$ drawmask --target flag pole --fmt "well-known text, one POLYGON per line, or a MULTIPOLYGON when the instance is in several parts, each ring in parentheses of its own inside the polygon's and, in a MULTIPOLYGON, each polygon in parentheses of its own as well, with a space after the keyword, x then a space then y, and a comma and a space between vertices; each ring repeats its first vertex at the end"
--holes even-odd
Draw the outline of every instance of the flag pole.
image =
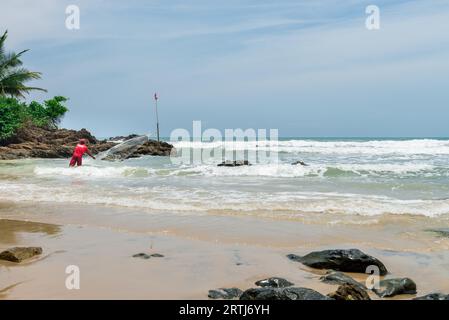
POLYGON ((160 139, 159 132, 159 128, 158 111, 158 97, 156 92, 154 96, 155 102, 156 117, 157 121, 157 140, 159 143, 160 139))

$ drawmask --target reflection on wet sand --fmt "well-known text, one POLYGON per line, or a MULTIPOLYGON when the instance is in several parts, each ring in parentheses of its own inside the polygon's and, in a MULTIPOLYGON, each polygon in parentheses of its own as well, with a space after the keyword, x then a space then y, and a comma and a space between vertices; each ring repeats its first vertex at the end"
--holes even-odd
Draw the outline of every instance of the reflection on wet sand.
POLYGON ((21 233, 41 233, 45 234, 49 236, 53 236, 61 232, 60 226, 51 224, 31 222, 29 221, 20 221, 14 220, 0 219, 0 245, 17 243, 19 239, 21 233))

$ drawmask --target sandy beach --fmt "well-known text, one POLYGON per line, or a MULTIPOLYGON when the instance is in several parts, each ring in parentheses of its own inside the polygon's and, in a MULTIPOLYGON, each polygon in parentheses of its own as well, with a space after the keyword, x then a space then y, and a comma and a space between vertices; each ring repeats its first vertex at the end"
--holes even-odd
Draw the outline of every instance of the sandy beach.
MULTIPOLYGON (((2 203, 0 210, 0 251, 13 246, 42 246, 44 253, 40 256, 21 264, 0 261, 0 299, 207 299, 208 290, 224 287, 252 288, 257 280, 273 276, 284 277, 298 286, 312 288, 324 294, 334 291, 337 287, 318 281, 324 271, 309 268, 289 260, 284 256, 289 253, 304 254, 314 250, 330 248, 358 248, 380 259, 390 270, 388 277, 410 277, 416 282, 419 295, 435 292, 449 292, 449 281, 446 273, 449 263, 449 239, 423 230, 422 225, 427 223, 428 228, 437 227, 431 219, 423 217, 419 228, 409 220, 399 217, 394 221, 361 224, 348 226, 315 224, 304 220, 289 220, 222 215, 206 216, 184 216, 173 214, 148 214, 142 211, 108 206, 103 206, 22 202, 22 203, 2 203), (77 265, 80 269, 81 281, 79 290, 68 290, 65 286, 66 276, 65 270, 68 265, 77 265), (145 260, 131 257, 140 252, 161 254, 165 257, 145 260)), ((367 277, 362 274, 349 274, 361 282, 367 277)), ((412 295, 399 295, 394 299, 409 299, 412 295)))

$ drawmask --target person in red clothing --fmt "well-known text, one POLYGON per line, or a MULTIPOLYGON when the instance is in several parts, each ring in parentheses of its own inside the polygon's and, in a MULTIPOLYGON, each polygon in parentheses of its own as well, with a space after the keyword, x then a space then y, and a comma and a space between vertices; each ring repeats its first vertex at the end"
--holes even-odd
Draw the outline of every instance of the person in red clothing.
POLYGON ((80 139, 79 143, 77 145, 74 150, 72 157, 70 161, 70 167, 74 167, 75 165, 80 166, 82 165, 82 158, 84 154, 85 153, 86 153, 91 157, 94 159, 96 158, 90 153, 86 144, 86 139, 80 139))

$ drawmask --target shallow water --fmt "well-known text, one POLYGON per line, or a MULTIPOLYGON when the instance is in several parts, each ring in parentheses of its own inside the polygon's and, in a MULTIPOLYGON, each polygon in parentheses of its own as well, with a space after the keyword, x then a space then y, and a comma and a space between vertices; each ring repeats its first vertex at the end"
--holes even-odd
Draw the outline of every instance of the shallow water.
MULTIPOLYGON (((193 215, 222 214, 261 216, 279 219, 323 219, 328 222, 349 220, 353 223, 364 223, 367 216, 376 217, 395 215, 422 216, 446 220, 449 213, 449 140, 437 139, 375 139, 285 139, 278 142, 237 142, 232 145, 238 150, 256 150, 260 152, 276 146, 278 163, 261 160, 250 166, 231 168, 217 167, 218 159, 209 159, 195 164, 178 164, 170 158, 150 156, 118 162, 94 161, 87 158, 82 168, 68 168, 68 160, 24 160, 0 162, 0 201, 26 201, 101 204, 120 206, 193 215), (297 160, 304 160, 309 166, 290 165, 297 160)), ((201 150, 206 153, 213 151, 219 154, 231 144, 219 142, 178 142, 174 145, 179 149, 188 147, 193 152, 201 150)))

